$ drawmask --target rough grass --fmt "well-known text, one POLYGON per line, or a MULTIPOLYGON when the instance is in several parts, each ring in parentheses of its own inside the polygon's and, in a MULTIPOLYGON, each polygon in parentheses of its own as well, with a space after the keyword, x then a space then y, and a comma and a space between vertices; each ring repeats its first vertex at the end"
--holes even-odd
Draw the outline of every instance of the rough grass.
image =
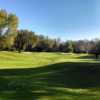
POLYGON ((100 100, 100 62, 99 60, 95 60, 95 58, 93 55, 81 54, 75 55, 77 54, 72 54, 52 53, 21 53, 21 54, 14 52, 0 52, 0 100, 100 100))

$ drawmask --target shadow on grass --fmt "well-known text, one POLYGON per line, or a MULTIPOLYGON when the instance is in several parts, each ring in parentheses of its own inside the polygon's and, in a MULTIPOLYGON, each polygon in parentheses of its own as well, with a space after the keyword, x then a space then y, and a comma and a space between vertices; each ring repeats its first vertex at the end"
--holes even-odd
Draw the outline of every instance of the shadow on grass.
MULTIPOLYGON (((0 99, 3 100, 36 100, 41 97, 46 96, 53 96, 62 95, 66 94, 72 96, 76 96, 83 95, 88 96, 88 94, 76 93, 71 92, 67 91, 59 90, 59 88, 63 88, 80 89, 94 88, 100 88, 100 64, 92 63, 75 63, 68 62, 64 63, 60 63, 46 66, 38 68, 17 69, 4 69, 0 70, 0 99)), ((45 100, 49 100, 47 99, 42 99, 45 100)), ((41 98, 40 100, 42 100, 41 98)))
POLYGON ((78 58, 83 59, 96 59, 96 58, 95 54, 89 54, 87 55, 81 56, 78 58))
POLYGON ((95 54, 89 54, 87 55, 86 55, 78 57, 80 59, 91 59, 96 61, 100 61, 100 56, 99 54, 97 59, 95 54))

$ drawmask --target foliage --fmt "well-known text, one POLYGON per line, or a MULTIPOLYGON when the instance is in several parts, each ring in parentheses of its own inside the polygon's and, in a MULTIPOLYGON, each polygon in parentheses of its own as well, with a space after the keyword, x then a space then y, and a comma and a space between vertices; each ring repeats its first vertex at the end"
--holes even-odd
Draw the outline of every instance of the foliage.
POLYGON ((98 53, 99 55, 100 51, 100 40, 98 39, 90 40, 92 41, 86 40, 70 41, 66 41, 64 42, 59 39, 60 38, 56 39, 52 39, 48 37, 42 35, 38 35, 34 32, 26 29, 23 30, 23 29, 18 30, 17 28, 18 24, 18 18, 15 14, 9 13, 8 14, 6 10, 2 10, 1 8, 0 13, 0 50, 18 50, 18 52, 25 51, 37 51, 54 52, 66 52, 83 53, 98 53))
POLYGON ((9 13, 8 13, 4 10, 0 10, 0 47, 1 51, 3 49, 10 49, 12 46, 14 42, 14 39, 16 35, 18 23, 18 19, 16 15, 9 13))

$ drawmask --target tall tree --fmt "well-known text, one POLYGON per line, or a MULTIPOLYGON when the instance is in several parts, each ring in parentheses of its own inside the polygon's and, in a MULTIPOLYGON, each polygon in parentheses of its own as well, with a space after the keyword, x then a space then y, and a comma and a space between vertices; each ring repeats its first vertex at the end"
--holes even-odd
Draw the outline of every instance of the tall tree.
POLYGON ((1 37, 4 33, 6 29, 8 23, 7 18, 7 12, 4 10, 0 10, 0 35, 1 37))
POLYGON ((19 30, 17 36, 16 36, 14 44, 16 49, 20 52, 22 51, 20 50, 31 50, 32 48, 35 44, 37 40, 37 38, 34 33, 35 32, 31 32, 27 30, 19 30))
POLYGON ((16 36, 17 29, 18 23, 18 19, 16 15, 7 13, 5 10, 0 10, 0 38, 4 38, 0 40, 0 44, 1 46, 3 42, 6 42, 2 45, 6 45, 2 47, 8 48, 11 48, 12 44, 13 46, 15 36, 16 36), (6 41, 2 41, 3 40, 4 40, 6 41))

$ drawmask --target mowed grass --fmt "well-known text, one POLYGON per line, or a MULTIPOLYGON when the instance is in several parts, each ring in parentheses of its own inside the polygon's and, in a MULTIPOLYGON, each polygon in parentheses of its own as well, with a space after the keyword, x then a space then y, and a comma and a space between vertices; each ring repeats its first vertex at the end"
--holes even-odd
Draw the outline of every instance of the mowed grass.
POLYGON ((100 100, 100 61, 95 59, 95 55, 81 54, 75 54, 55 53, 44 53, 46 52, 40 53, 36 53, 38 52, 33 53, 27 52, 28 53, 23 52, 19 54, 20 53, 14 52, 7 52, 3 51, 1 52, 0 53, 0 100, 100 100))
POLYGON ((4 68, 2 69, 7 68, 29 68, 27 67, 31 68, 40 67, 45 65, 57 63, 64 62, 87 62, 96 63, 100 63, 99 61, 95 60, 95 56, 94 55, 80 54, 74 54, 68 53, 70 54, 62 53, 48 53, 42 52, 44 53, 36 52, 35 53, 29 52, 21 52, 23 53, 11 52, 1 51, 0 54, 0 67, 1 69, 4 68))

